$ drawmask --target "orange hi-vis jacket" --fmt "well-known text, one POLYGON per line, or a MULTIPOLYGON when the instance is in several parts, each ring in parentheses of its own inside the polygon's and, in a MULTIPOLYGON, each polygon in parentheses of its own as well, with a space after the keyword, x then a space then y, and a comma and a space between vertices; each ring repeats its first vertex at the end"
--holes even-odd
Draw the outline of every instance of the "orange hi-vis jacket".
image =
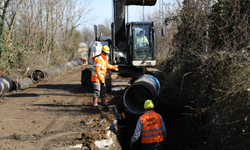
POLYGON ((92 71, 91 80, 93 82, 99 82, 100 84, 100 79, 102 78, 106 79, 107 71, 107 69, 113 69, 113 71, 116 67, 112 65, 111 66, 108 62, 108 56, 106 56, 101 53, 101 54, 94 57, 92 59, 94 62, 92 71))
POLYGON ((158 143, 162 141, 164 141, 164 137, 162 128, 161 123, 161 118, 159 114, 155 112, 148 112, 150 113, 146 113, 141 116, 140 117, 140 118, 142 122, 142 139, 141 143, 145 144, 148 143, 158 143))

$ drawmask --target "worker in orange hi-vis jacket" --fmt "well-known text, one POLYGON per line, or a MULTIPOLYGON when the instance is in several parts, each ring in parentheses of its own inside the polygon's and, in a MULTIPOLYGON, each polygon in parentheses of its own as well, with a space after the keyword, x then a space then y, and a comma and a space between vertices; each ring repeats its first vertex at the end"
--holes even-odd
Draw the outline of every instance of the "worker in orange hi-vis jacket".
POLYGON ((141 142, 142 144, 142 149, 145 150, 163 150, 163 142, 166 136, 166 129, 165 124, 163 120, 161 115, 153 110, 154 109, 154 105, 152 101, 153 100, 146 100, 144 104, 145 113, 142 115, 140 117, 137 122, 136 128, 133 136, 129 145, 131 148, 132 150, 133 148, 133 144, 137 141, 141 134, 142 138, 141 142))
POLYGON ((106 87, 106 81, 107 69, 111 69, 117 71, 118 71, 118 66, 110 65, 108 62, 108 55, 110 52, 109 46, 105 45, 102 48, 102 52, 98 55, 97 55, 92 58, 94 62, 92 71, 91 80, 93 83, 93 106, 98 106, 97 101, 100 96, 103 105, 107 105, 109 104, 105 101, 106 87))

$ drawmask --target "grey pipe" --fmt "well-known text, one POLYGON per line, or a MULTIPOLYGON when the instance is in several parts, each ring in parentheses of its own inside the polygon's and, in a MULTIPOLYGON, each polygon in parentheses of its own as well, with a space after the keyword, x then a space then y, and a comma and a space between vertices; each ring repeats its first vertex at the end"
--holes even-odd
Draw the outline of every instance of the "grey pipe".
POLYGON ((12 86, 13 86, 12 80, 11 80, 7 77, 1 77, 0 80, 0 96, 1 96, 7 92, 11 90, 12 90, 12 86))
POLYGON ((28 86, 33 83, 32 79, 30 78, 23 78, 22 80, 18 80, 17 83, 19 87, 20 88, 24 88, 28 86))
POLYGON ((63 64, 64 65, 60 65, 55 68, 55 70, 59 71, 62 70, 67 70, 67 65, 63 64))
POLYGON ((49 75, 50 75, 57 72, 61 70, 67 70, 67 66, 65 65, 58 65, 60 66, 56 66, 54 69, 46 70, 48 71, 40 70, 38 69, 33 71, 31 74, 31 80, 34 82, 36 82, 48 76, 49 75))
POLYGON ((40 70, 38 69, 33 71, 31 74, 31 80, 34 82, 40 81, 39 80, 44 78, 47 77, 47 76, 55 73, 62 70, 67 70, 67 68, 72 67, 79 66, 77 65, 83 64, 82 60, 81 58, 77 58, 73 60, 72 61, 65 64, 56 66, 54 69, 46 70, 48 71, 40 70))
POLYGON ((65 64, 67 67, 74 67, 79 65, 82 64, 82 59, 81 58, 77 58, 73 60, 72 61, 65 64))
POLYGON ((44 78, 57 72, 61 70, 66 70, 67 68, 67 66, 65 65, 60 65, 52 69, 46 70, 48 71, 40 70, 38 69, 33 71, 31 74, 31 80, 34 82, 36 82, 44 78))
POLYGON ((124 93, 123 97, 123 101, 126 108, 131 112, 135 114, 142 114, 145 112, 144 107, 144 102, 148 99, 152 99, 150 100, 154 101, 156 97, 159 93, 160 89, 160 84, 158 80, 158 79, 151 75, 142 75, 144 76, 140 76, 129 88, 128 87, 124 93))
POLYGON ((51 69, 50 69, 46 71, 42 71, 48 75, 51 75, 63 69, 65 65, 60 65, 55 68, 51 69))
POLYGON ((53 69, 47 70, 48 71, 43 71, 45 74, 45 76, 51 75, 62 70, 67 70, 67 67, 64 63, 63 65, 59 65, 57 66, 53 69))

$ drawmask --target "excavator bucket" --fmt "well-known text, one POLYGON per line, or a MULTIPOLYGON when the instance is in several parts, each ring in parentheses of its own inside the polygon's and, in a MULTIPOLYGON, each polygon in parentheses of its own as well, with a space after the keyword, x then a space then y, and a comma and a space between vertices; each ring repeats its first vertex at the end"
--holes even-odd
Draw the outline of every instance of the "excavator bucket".
POLYGON ((142 5, 147 6, 154 6, 155 5, 157 0, 119 0, 122 4, 127 5, 137 5, 144 6, 142 5))

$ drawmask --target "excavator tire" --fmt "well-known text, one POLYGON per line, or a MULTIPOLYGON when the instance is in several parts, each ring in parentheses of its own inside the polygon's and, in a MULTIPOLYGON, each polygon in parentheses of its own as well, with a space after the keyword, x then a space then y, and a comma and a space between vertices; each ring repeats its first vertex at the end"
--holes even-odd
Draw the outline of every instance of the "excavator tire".
MULTIPOLYGON (((82 74, 81 79, 82 86, 84 89, 85 87, 88 92, 93 92, 93 83, 91 81, 91 75, 92 69, 88 68, 89 69, 82 70, 82 74)), ((112 89, 111 91, 111 72, 107 72, 106 81, 106 87, 107 93, 111 93, 112 89)))
POLYGON ((88 68, 89 69, 82 70, 82 74, 81 79, 82 86, 84 89, 85 87, 88 92, 93 92, 93 85, 91 81, 91 75, 92 69, 88 68))

